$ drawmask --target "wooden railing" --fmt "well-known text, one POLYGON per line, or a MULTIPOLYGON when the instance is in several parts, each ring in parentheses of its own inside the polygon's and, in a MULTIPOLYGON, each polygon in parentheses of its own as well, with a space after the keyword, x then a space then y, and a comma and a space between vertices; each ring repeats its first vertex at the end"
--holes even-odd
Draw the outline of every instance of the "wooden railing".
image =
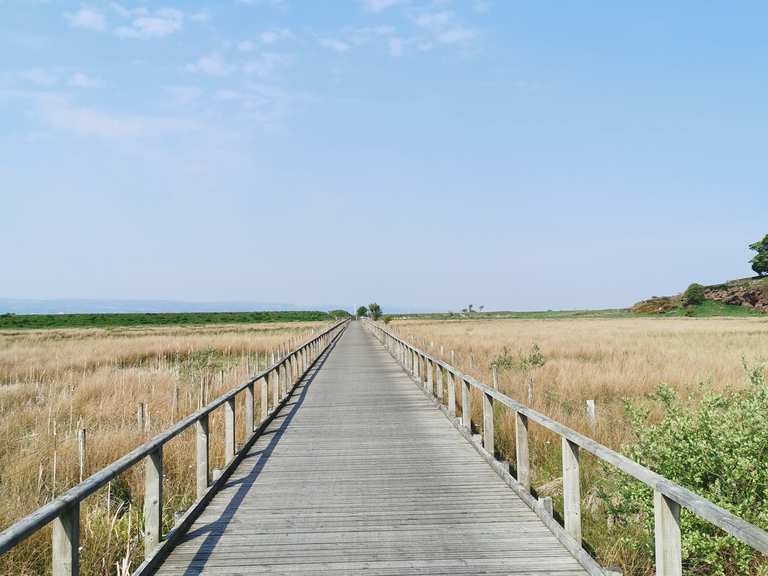
POLYGON ((144 526, 145 560, 134 574, 150 574, 165 554, 192 523, 212 497, 222 486, 248 449, 287 401, 293 389, 321 355, 331 346, 347 325, 348 321, 343 319, 288 353, 267 369, 221 396, 111 464, 0 533, 0 556, 52 521, 52 563, 54 576, 76 576, 79 572, 80 526, 80 503, 117 476, 141 461, 145 461, 144 526), (194 425, 196 433, 196 489, 197 499, 165 537, 162 532, 163 480, 163 448, 166 443, 194 425), (212 411, 224 406, 224 433, 225 467, 210 483, 209 450, 209 417, 212 411), (235 443, 236 399, 241 392, 245 394, 245 419, 248 438, 239 451, 235 443), (260 386, 260 418, 256 422, 255 389, 257 382, 260 386), (269 395, 270 384, 273 390, 271 405, 269 395))
POLYGON ((768 555, 768 533, 687 489, 597 442, 520 403, 408 343, 392 330, 372 321, 364 320, 366 327, 381 341, 396 360, 440 405, 461 432, 470 439, 494 468, 536 513, 591 574, 601 575, 606 573, 582 548, 581 499, 579 460, 580 450, 584 450, 650 487, 654 491, 656 576, 680 576, 682 572, 680 509, 684 507, 759 552, 768 555), (550 499, 537 499, 532 495, 528 435, 529 422, 534 422, 561 437, 563 489, 563 528, 553 519, 550 499), (493 406, 497 402, 515 413, 516 477, 511 476, 508 466, 495 459, 493 406), (471 416, 472 388, 482 394, 482 435, 480 440, 473 439, 471 416), (457 419, 456 384, 461 386, 461 420, 457 419))

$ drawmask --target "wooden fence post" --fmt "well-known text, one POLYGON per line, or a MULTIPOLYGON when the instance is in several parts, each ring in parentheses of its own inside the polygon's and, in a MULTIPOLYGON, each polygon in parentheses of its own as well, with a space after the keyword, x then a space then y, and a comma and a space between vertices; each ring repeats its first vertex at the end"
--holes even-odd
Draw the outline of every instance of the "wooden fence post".
POLYGON ((149 558, 160 543, 162 535, 162 493, 163 471, 163 449, 161 445, 145 458, 145 483, 144 506, 144 523, 145 527, 144 534, 145 558, 149 558))
POLYGON ((224 407, 225 440, 224 444, 225 454, 225 465, 227 465, 233 460, 235 453, 235 397, 233 396, 226 401, 224 407))
POLYGON ((86 430, 82 428, 78 430, 78 445, 79 467, 79 481, 82 482, 86 474, 86 430))
POLYGON ((471 387, 468 381, 462 379, 462 424, 471 434, 471 387))
POLYGON ((261 415, 260 422, 265 421, 268 415, 268 396, 269 394, 267 378, 266 375, 260 379, 260 399, 261 415))
POLYGON ((250 382, 246 387, 245 414, 244 413, 246 436, 246 442, 253 432, 254 428, 255 395, 254 392, 254 383, 250 382))
POLYGON ((680 505, 659 492, 654 491, 655 540, 656 562, 656 576, 682 576, 681 538, 680 527, 680 505))
POLYGON ((494 428, 493 399, 489 394, 483 392, 483 445, 486 451, 493 457, 495 453, 494 428))
POLYGON ((516 460, 517 482, 528 492, 530 492, 530 467, 528 437, 528 417, 516 411, 516 460))
POLYGON ((455 420, 456 414, 456 405, 455 382, 453 374, 450 370, 446 369, 445 373, 447 382, 446 385, 447 385, 448 401, 448 413, 451 418, 455 420))
POLYGON ((79 572, 79 553, 80 539, 79 502, 74 502, 53 521, 52 540, 52 576, 77 576, 79 572))
POLYGON ((269 373, 270 381, 273 391, 273 409, 276 409, 280 401, 279 384, 279 369, 276 368, 269 373))
POLYGON ((209 416, 206 414, 197 419, 195 427, 196 431, 196 489, 197 499, 201 498, 208 488, 209 478, 209 416))
POLYGON ((581 517, 579 457, 579 446, 565 438, 562 438, 562 453, 564 522, 566 531, 580 544, 582 540, 581 529, 581 517))

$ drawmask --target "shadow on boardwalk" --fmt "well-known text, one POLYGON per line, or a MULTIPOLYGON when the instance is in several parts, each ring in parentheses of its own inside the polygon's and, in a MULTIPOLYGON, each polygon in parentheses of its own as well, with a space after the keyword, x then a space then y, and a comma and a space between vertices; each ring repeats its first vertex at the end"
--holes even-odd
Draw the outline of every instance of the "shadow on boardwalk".
POLYGON ((259 438, 272 437, 263 450, 256 451, 245 456, 239 466, 242 470, 252 463, 252 467, 246 476, 226 483, 221 490, 239 485, 238 489, 227 504, 220 517, 204 526, 188 532, 182 541, 199 536, 207 532, 207 536, 184 573, 187 576, 200 574, 238 508, 269 460, 283 435, 305 400, 310 385, 312 384, 338 342, 336 340, 310 370, 293 392, 292 398, 275 417, 274 422, 282 421, 278 428, 265 431, 259 438))

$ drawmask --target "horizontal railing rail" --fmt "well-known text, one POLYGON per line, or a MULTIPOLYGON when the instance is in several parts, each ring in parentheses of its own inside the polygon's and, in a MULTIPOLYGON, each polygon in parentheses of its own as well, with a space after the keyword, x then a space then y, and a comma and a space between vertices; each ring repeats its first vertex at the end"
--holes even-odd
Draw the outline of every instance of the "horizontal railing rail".
POLYGON ((531 495, 528 437, 528 424, 532 421, 562 438, 564 522, 565 533, 581 548, 581 528, 579 464, 579 451, 582 449, 648 486, 654 491, 656 564, 656 576, 679 576, 682 572, 680 520, 680 506, 684 507, 759 552, 768 555, 768 533, 686 488, 611 449, 482 383, 451 365, 412 345, 389 329, 368 319, 365 324, 409 374, 417 380, 442 406, 444 399, 448 415, 455 421, 457 413, 456 384, 461 383, 461 421, 455 423, 471 437, 471 389, 479 390, 483 399, 482 436, 481 447, 490 461, 495 460, 493 404, 497 402, 515 411, 516 477, 517 488, 527 495, 531 495), (443 388, 447 388, 447 398, 443 398, 443 388))
POLYGON ((225 466, 220 475, 226 477, 237 462, 238 449, 235 443, 236 398, 241 392, 246 394, 245 413, 247 437, 243 447, 250 445, 275 413, 282 407, 293 389, 316 361, 333 344, 350 320, 341 320, 278 359, 273 365, 220 396, 91 476, 27 516, 0 532, 0 555, 4 554, 48 524, 54 522, 52 538, 52 563, 54 576, 76 576, 79 572, 79 505, 87 497, 142 460, 146 462, 145 479, 144 532, 145 558, 150 559, 156 554, 163 540, 162 527, 162 488, 163 474, 162 451, 165 444, 194 425, 196 429, 196 487, 197 499, 191 508, 199 508, 198 503, 208 500, 218 485, 210 482, 208 419, 213 410, 225 406, 224 429, 225 466), (255 388, 256 382, 260 382, 260 414, 258 426, 256 421, 255 388), (273 390, 271 407, 269 401, 270 382, 273 390))

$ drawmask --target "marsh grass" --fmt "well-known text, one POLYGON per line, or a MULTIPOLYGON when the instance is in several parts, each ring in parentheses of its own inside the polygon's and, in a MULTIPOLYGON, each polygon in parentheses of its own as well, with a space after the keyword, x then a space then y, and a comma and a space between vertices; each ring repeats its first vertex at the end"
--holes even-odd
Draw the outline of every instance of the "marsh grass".
MULTIPOLYGON (((744 371, 744 358, 753 366, 768 361, 768 321, 764 318, 723 319, 655 318, 573 318, 524 320, 399 320, 391 323, 406 340, 447 362, 485 383, 491 384, 491 365, 497 364, 499 389, 507 395, 616 450, 624 451, 639 440, 626 411, 627 401, 648 414, 648 423, 659 421, 664 411, 653 395, 663 382, 688 406, 696 409, 709 391, 728 388, 743 390, 750 385, 744 371), (596 400, 597 420, 592 424, 586 414, 586 400, 596 400)), ((627 576, 650 576, 653 572, 653 559, 649 546, 648 518, 634 511, 619 525, 606 506, 605 496, 631 480, 619 479, 617 473, 582 450, 582 517, 585 546, 605 566, 619 566, 627 576)), ((536 493, 553 497, 556 513, 562 515, 562 472, 560 438, 532 423, 529 430, 532 485, 536 493)), ((515 443, 514 415, 498 404, 494 409, 496 447, 500 457, 514 463, 515 443)), ((482 426, 481 395, 476 391, 472 397, 472 423, 477 433, 482 426)), ((457 385, 456 398, 460 403, 461 391, 457 385)))
MULTIPOLYGON (((77 430, 86 429, 87 459, 86 477, 113 461, 272 362, 272 352, 296 345, 325 323, 294 323, 282 324, 190 327, 0 331, 0 530, 79 483, 80 478, 77 430), (139 429, 137 414, 139 404, 145 405, 145 429, 139 429)), ((81 574, 127 574, 139 564, 144 555, 142 538, 143 466, 137 464, 81 504, 81 574)), ((172 528, 176 513, 186 510, 194 499, 194 432, 191 428, 169 442, 164 449, 164 529, 172 528)), ((0 558, 0 574, 38 574, 50 572, 50 525, 0 558)), ((211 468, 223 468, 223 413, 219 410, 210 415, 211 468)), ((246 425, 242 417, 237 419, 236 443, 246 439, 246 425)), ((239 395, 237 413, 244 414, 244 395, 239 395)))

